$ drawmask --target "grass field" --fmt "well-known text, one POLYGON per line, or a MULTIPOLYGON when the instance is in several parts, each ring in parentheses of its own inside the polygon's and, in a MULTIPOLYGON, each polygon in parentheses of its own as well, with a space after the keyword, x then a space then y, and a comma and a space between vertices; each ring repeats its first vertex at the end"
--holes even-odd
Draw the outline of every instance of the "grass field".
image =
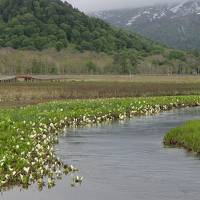
MULTIPOLYGON (((0 109, 0 189, 8 189, 10 186, 19 185, 26 187, 35 182, 38 183, 39 188, 42 188, 44 184, 44 178, 47 177, 47 183, 48 187, 54 186, 56 179, 62 177, 63 174, 68 174, 77 170, 72 166, 66 165, 56 157, 53 146, 58 140, 57 136, 61 133, 66 132, 68 127, 72 127, 83 126, 89 124, 96 124, 116 120, 122 120, 128 117, 140 115, 149 115, 157 113, 161 111, 188 106, 195 106, 200 105, 200 96, 180 96, 178 97, 157 97, 135 98, 85 100, 71 100, 48 103, 11 109, 0 109)), ((81 182, 82 178, 76 177, 75 182, 81 182)))
MULTIPOLYGON (((73 99, 90 99, 101 98, 124 97, 156 96, 163 96, 186 95, 195 95, 200 94, 200 76, 131 76, 82 76, 59 76, 59 77, 66 78, 66 80, 62 82, 43 82, 27 83, 23 82, 13 83, 4 83, 0 84, 0 106, 24 105, 33 104, 41 102, 45 102, 54 100, 73 99)), ((48 78, 57 78, 58 76, 52 76, 48 76, 48 78)), ((40 77, 47 78, 47 76, 37 76, 40 77)))

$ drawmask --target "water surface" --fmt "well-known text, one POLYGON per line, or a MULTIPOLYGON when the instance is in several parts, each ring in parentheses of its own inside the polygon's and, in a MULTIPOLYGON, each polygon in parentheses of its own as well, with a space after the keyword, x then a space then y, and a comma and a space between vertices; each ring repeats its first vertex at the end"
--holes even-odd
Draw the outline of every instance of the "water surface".
POLYGON ((73 130, 66 136, 62 136, 57 151, 61 158, 67 163, 72 164, 80 169, 80 174, 84 176, 85 180, 81 187, 70 188, 70 184, 69 177, 62 180, 57 183, 56 187, 50 190, 45 189, 40 193, 34 184, 28 191, 16 188, 1 195, 0 200, 37 200, 64 200, 68 199, 79 200, 140 200, 200 200, 200 162, 199 158, 189 154, 180 149, 163 148, 162 141, 164 134, 170 129, 190 119, 200 118, 200 108, 189 108, 162 113, 155 116, 151 116, 136 118, 122 122, 116 122, 110 125, 103 125, 98 127, 88 128, 81 128, 73 130))

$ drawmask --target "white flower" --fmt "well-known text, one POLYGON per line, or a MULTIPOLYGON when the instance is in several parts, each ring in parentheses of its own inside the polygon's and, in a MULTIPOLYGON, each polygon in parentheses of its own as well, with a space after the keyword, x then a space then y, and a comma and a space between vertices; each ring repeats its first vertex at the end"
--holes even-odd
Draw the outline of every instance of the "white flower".
POLYGON ((43 139, 47 139, 45 138, 47 137, 44 133, 43 138, 43 139))
POLYGON ((16 171, 13 171, 12 174, 14 177, 16 175, 16 171))
POLYGON ((27 173, 29 173, 30 167, 24 167, 23 170, 27 173))
POLYGON ((24 176, 21 174, 20 173, 20 177, 23 182, 23 180, 24 176))

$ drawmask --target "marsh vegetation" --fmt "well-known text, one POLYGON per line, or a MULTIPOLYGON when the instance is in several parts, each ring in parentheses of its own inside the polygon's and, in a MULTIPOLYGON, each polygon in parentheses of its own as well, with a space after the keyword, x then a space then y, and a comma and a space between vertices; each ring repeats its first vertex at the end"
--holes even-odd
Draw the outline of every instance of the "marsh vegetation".
POLYGON ((198 154, 200 153, 200 120, 196 120, 192 121, 189 121, 180 126, 175 128, 168 132, 164 138, 164 144, 170 146, 175 147, 179 147, 184 148, 189 151, 191 151, 198 154))
MULTIPOLYGON (((0 116, 0 128, 1 132, 0 139, 0 145, 1 149, 0 154, 0 185, 2 189, 5 189, 15 185, 19 185, 26 187, 35 182, 37 182, 40 189, 45 185, 44 178, 48 176, 48 186, 51 187, 55 185, 55 180, 61 178, 63 174, 68 174, 77 170, 73 166, 67 165, 57 158, 53 147, 58 141, 58 137, 60 133, 66 133, 68 127, 84 126, 88 124, 98 124, 104 122, 108 122, 116 120, 123 120, 126 118, 139 115, 150 115, 174 108, 200 105, 200 96, 180 96, 178 97, 161 97, 133 98, 85 100, 72 100, 48 103, 31 106, 9 109, 1 109, 0 116)), ((75 182, 83 181, 81 177, 75 177, 75 182)))
MULTIPOLYGON (((66 78, 66 81, 58 82, 48 82, 50 81, 28 83, 22 82, 14 83, 10 83, 0 84, 0 106, 13 106, 17 105, 19 106, 33 104, 55 100, 74 99, 84 99, 109 98, 116 97, 114 98, 129 97, 152 96, 162 96, 185 95, 198 95, 200 92, 200 78, 197 76, 129 76, 82 76, 71 76, 60 76, 66 78)), ((49 77, 47 76, 38 76, 41 77, 49 77)), ((58 77, 57 75, 52 77, 58 77)))

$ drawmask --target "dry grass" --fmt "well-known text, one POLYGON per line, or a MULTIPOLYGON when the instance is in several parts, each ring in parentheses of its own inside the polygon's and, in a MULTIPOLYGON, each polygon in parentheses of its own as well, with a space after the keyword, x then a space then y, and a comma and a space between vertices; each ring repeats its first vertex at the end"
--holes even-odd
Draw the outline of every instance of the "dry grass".
POLYGON ((192 76, 133 76, 131 80, 129 76, 66 76, 68 81, 58 82, 43 82, 27 83, 23 82, 8 84, 0 84, 0 105, 2 106, 23 105, 32 104, 40 102, 44 102, 53 100, 70 99, 87 99, 121 97, 128 97, 151 96, 161 96, 184 95, 195 95, 200 94, 200 78, 192 76))

